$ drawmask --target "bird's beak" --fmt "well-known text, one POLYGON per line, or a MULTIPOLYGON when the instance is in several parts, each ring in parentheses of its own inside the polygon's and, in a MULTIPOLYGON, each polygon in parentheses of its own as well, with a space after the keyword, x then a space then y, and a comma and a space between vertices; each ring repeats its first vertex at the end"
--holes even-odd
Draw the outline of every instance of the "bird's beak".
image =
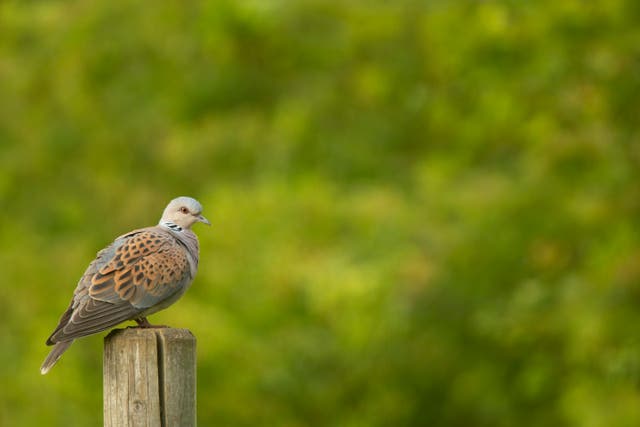
POLYGON ((205 224, 210 226, 211 224, 209 220, 207 219, 202 215, 197 215, 199 216, 196 216, 197 221, 205 224))

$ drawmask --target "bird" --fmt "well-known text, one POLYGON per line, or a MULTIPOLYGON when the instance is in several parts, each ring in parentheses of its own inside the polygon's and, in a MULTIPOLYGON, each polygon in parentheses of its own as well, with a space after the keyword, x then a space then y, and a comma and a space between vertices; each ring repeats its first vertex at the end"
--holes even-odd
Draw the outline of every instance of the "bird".
POLYGON ((134 230, 118 237, 107 247, 99 251, 79 280, 68 308, 62 315, 57 326, 46 341, 47 345, 53 347, 40 368, 41 374, 46 374, 76 339, 104 331, 125 321, 134 320, 141 328, 158 327, 149 323, 147 316, 166 308, 178 300, 190 286, 197 272, 199 256, 199 245, 197 237, 191 228, 197 222, 212 225, 202 214, 202 205, 194 198, 182 196, 171 200, 164 210, 158 225, 134 230))

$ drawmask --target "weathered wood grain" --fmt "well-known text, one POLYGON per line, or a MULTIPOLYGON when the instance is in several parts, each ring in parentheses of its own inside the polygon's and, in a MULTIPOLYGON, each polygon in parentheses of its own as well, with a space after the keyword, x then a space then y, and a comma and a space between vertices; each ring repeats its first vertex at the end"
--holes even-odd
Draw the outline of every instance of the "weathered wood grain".
POLYGON ((167 328, 131 328, 112 331, 105 339, 103 371, 104 427, 194 427, 196 423, 196 339, 188 330, 167 328))

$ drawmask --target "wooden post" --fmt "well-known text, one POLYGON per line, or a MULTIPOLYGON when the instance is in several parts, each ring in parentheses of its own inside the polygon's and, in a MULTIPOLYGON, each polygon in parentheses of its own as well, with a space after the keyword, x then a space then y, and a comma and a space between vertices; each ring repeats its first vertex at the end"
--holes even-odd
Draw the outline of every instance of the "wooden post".
POLYGON ((196 427, 196 340, 189 330, 166 328, 129 328, 115 330, 105 337, 104 351, 103 374, 104 427, 196 427))

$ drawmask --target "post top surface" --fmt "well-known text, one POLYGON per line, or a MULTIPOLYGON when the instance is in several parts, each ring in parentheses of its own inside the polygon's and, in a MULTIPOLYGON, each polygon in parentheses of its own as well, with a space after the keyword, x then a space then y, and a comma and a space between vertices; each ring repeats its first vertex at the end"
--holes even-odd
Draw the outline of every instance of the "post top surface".
POLYGON ((182 339, 195 340, 195 337, 190 330, 182 328, 168 328, 170 327, 154 328, 127 327, 129 328, 123 328, 113 329, 104 339, 122 338, 126 339, 137 338, 144 338, 148 337, 154 339, 160 336, 166 339, 182 339))

